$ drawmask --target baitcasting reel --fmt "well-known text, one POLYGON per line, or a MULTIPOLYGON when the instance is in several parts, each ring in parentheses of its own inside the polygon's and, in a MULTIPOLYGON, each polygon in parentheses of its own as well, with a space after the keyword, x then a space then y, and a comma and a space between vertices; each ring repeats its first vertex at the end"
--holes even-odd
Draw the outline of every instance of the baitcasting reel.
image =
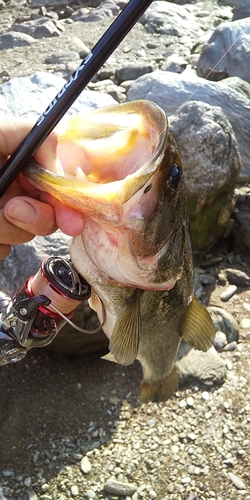
POLYGON ((70 260, 54 257, 49 257, 42 262, 39 270, 35 276, 31 276, 12 298, 2 294, 0 296, 0 366, 22 360, 26 355, 27 351, 35 347, 43 347, 50 344, 61 328, 67 322, 84 333, 96 333, 102 326, 92 331, 86 331, 73 324, 70 320, 79 304, 89 299, 91 292, 91 286, 77 273, 70 260))

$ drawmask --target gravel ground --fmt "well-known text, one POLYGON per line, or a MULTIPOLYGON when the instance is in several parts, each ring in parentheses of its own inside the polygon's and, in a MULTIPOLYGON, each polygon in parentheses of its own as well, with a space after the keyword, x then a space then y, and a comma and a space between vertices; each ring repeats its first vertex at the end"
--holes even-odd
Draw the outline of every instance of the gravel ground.
MULTIPOLYGON (((219 296, 228 289, 228 283, 221 284, 218 276, 225 268, 234 267, 249 272, 249 266, 226 248, 214 250, 212 257, 222 256, 221 262, 204 268, 204 272, 216 277, 216 284, 204 287, 203 299, 206 304, 219 305, 230 311, 241 325, 239 341, 234 351, 225 351, 220 354, 227 366, 227 379, 221 387, 193 384, 180 388, 167 403, 138 406, 137 399, 141 377, 139 363, 127 368, 100 360, 100 354, 77 357, 60 356, 45 350, 30 352, 26 360, 16 365, 1 367, 0 374, 0 485, 0 500, 78 500, 86 498, 148 500, 156 498, 160 500, 227 500, 250 499, 250 404, 249 383, 250 313, 246 306, 250 300, 250 289, 238 288, 232 298, 223 303, 219 296)), ((1 67, 7 68, 11 77, 30 73, 41 68, 42 61, 49 51, 49 41, 43 44, 44 52, 24 47, 1 55, 1 67)), ((10 21, 19 14, 18 5, 8 10, 10 21)), ((92 32, 84 42, 92 46, 94 39, 102 33, 92 32)), ((0 13, 1 31, 11 22, 0 13)), ((61 40, 53 39, 53 52, 61 40)))

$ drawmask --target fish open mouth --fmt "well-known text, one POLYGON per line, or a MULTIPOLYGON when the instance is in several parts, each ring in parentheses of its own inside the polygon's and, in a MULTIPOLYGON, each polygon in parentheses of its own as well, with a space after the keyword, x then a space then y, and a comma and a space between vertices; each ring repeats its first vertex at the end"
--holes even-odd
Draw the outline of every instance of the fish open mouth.
POLYGON ((133 174, 143 167, 154 162, 156 153, 158 155, 165 123, 162 118, 160 110, 147 101, 136 101, 133 105, 127 103, 94 111, 85 117, 77 115, 63 120, 58 127, 59 140, 58 147, 58 156, 59 160, 55 174, 64 177, 92 183, 104 184, 124 179, 128 176, 133 174))

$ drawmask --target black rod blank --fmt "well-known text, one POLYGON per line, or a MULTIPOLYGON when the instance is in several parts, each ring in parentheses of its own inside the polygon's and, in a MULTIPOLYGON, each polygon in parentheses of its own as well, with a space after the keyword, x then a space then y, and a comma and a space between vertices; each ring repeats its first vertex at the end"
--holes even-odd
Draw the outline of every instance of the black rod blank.
POLYGON ((26 137, 0 170, 0 197, 1 197, 25 166, 30 158, 57 124, 93 77, 131 29, 152 2, 152 0, 130 0, 108 29, 90 52, 83 60, 79 66, 55 97, 26 137))

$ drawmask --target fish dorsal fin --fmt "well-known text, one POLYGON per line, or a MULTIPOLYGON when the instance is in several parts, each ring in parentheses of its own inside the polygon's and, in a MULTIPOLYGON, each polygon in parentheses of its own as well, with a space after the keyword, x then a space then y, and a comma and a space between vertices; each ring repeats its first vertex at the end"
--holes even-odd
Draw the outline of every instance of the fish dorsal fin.
POLYGON ((181 335, 184 340, 194 348, 205 352, 212 346, 215 333, 214 325, 211 318, 208 312, 194 295, 191 302, 188 306, 185 312, 185 315, 181 330, 181 335))
POLYGON ((138 353, 139 341, 141 330, 140 300, 139 295, 139 290, 136 289, 124 310, 118 318, 115 324, 110 341, 109 348, 116 361, 121 364, 126 365, 132 364, 136 358, 138 353))

